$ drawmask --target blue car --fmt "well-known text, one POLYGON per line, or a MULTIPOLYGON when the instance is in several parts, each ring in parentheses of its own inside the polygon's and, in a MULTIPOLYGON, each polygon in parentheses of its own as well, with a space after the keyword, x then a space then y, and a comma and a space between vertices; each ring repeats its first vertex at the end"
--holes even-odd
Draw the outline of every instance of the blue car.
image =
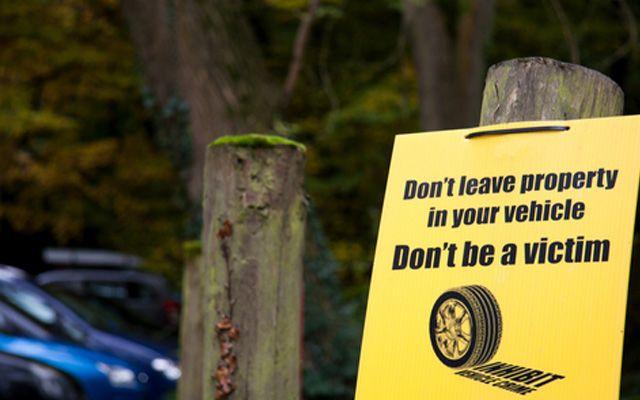
POLYGON ((31 282, 23 271, 12 267, 0 266, 0 309, 3 307, 15 314, 11 320, 17 335, 25 335, 44 340, 51 340, 78 345, 91 350, 111 355, 125 361, 134 368, 143 373, 142 380, 147 389, 147 399, 161 399, 175 388, 180 375, 180 370, 175 359, 171 355, 153 346, 101 331, 90 325, 65 305, 31 282))
POLYGON ((46 400, 141 400, 145 398, 145 385, 139 381, 140 372, 136 372, 130 365, 116 358, 74 346, 35 339, 16 337, 0 334, 0 371, 2 375, 0 386, 0 399, 6 400, 15 399, 46 400))
POLYGON ((157 349, 162 353, 174 356, 177 352, 177 337, 171 328, 163 329, 154 328, 137 319, 124 314, 121 310, 105 301, 93 296, 81 296, 66 290, 49 286, 43 287, 39 285, 44 290, 73 311, 96 329, 135 341, 157 349))

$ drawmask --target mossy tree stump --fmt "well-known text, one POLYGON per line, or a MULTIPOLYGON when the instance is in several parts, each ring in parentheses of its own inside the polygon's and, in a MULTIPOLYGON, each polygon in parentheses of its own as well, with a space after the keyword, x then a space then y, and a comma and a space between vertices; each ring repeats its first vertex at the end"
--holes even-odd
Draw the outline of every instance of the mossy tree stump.
MULTIPOLYGON (((199 374, 200 381, 189 380, 190 388, 181 388, 182 399, 249 399, 276 400, 299 399, 301 391, 301 361, 303 268, 302 264, 306 215, 306 202, 303 190, 304 160, 304 146, 280 137, 253 134, 220 138, 207 148, 204 176, 202 262, 200 268, 202 334, 204 338, 200 350, 204 360, 183 366, 187 375, 199 374)), ((200 346, 197 333, 193 343, 182 343, 188 346, 200 346)), ((182 326, 187 329, 198 329, 196 324, 182 326)), ((188 331, 183 337, 192 337, 188 331)))

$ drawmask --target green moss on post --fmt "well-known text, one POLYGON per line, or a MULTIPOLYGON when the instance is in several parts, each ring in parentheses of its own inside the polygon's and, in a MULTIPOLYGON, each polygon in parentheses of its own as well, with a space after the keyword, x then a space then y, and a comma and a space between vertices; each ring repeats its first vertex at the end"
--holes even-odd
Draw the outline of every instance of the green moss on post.
POLYGON ((202 242, 199 240, 192 240, 183 242, 183 249, 185 260, 189 261, 193 259, 202 253, 202 242))
POLYGON ((304 152, 306 151, 306 147, 303 144, 281 136, 252 133, 241 135, 233 135, 223 136, 210 143, 209 147, 228 145, 240 147, 259 148, 268 148, 278 146, 287 146, 294 147, 304 152))

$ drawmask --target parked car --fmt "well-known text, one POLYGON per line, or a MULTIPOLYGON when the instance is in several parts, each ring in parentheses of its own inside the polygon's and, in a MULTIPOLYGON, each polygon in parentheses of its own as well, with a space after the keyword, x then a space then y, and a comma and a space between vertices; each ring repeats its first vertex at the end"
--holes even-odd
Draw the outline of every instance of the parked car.
POLYGON ((169 328, 175 330, 179 323, 180 302, 178 297, 170 288, 166 280, 161 276, 153 273, 132 269, 89 269, 76 268, 49 271, 38 275, 35 280, 38 285, 47 289, 54 289, 59 292, 65 291, 84 298, 98 298, 107 304, 120 310, 128 317, 152 326, 156 329, 162 329, 169 328))
MULTIPOLYGON (((42 339, 55 340, 78 345, 98 352, 102 352, 121 359, 127 362, 144 373, 146 377, 151 398, 158 399, 174 389, 180 376, 180 370, 175 359, 155 346, 128 339, 96 329, 65 305, 28 280, 24 272, 13 267, 1 266, 0 271, 0 313, 3 307, 13 311, 12 328, 21 331, 16 333, 42 339), (25 328, 30 323, 32 328, 25 328)), ((8 319, 12 316, 7 312, 8 319)))
POLYGON ((74 266, 94 268, 135 268, 141 266, 143 259, 134 255, 102 249, 78 248, 68 248, 46 247, 42 253, 42 259, 47 265, 61 267, 69 267, 74 266))
POLYGON ((148 345, 160 347, 162 352, 169 354, 175 353, 177 348, 177 332, 172 329, 160 329, 142 322, 103 300, 95 297, 84 297, 62 289, 52 287, 44 288, 48 293, 67 306, 94 327, 100 330, 135 340, 141 340, 148 345))
POLYGON ((35 339, 17 337, 0 334, 0 399, 5 400, 27 399, 34 400, 136 400, 152 399, 145 394, 144 373, 136 370, 126 363, 116 358, 70 345, 35 339))
POLYGON ((26 399, 39 400, 50 400, 63 399, 59 394, 63 391, 67 393, 67 399, 72 400, 80 400, 82 395, 75 382, 63 373, 53 368, 47 367, 40 363, 28 360, 8 354, 0 352, 0 373, 2 377, 0 381, 0 400, 26 399))

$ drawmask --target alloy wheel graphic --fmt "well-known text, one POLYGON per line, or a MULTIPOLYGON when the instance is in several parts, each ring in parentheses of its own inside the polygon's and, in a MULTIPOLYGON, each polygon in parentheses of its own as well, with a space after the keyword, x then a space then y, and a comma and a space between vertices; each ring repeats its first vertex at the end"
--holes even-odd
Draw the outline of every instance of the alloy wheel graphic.
POLYGON ((486 363, 495 355, 500 342, 502 330, 502 319, 500 309, 494 296, 487 288, 477 285, 471 285, 448 290, 439 297, 434 304, 430 317, 430 338, 433 349, 440 361, 451 368, 465 368, 486 363))
POLYGON ((449 299, 440 306, 437 313, 436 333, 435 331, 437 345, 440 351, 450 359, 458 359, 464 356, 470 347, 471 339, 473 328, 469 311, 463 303, 455 299, 449 299))

